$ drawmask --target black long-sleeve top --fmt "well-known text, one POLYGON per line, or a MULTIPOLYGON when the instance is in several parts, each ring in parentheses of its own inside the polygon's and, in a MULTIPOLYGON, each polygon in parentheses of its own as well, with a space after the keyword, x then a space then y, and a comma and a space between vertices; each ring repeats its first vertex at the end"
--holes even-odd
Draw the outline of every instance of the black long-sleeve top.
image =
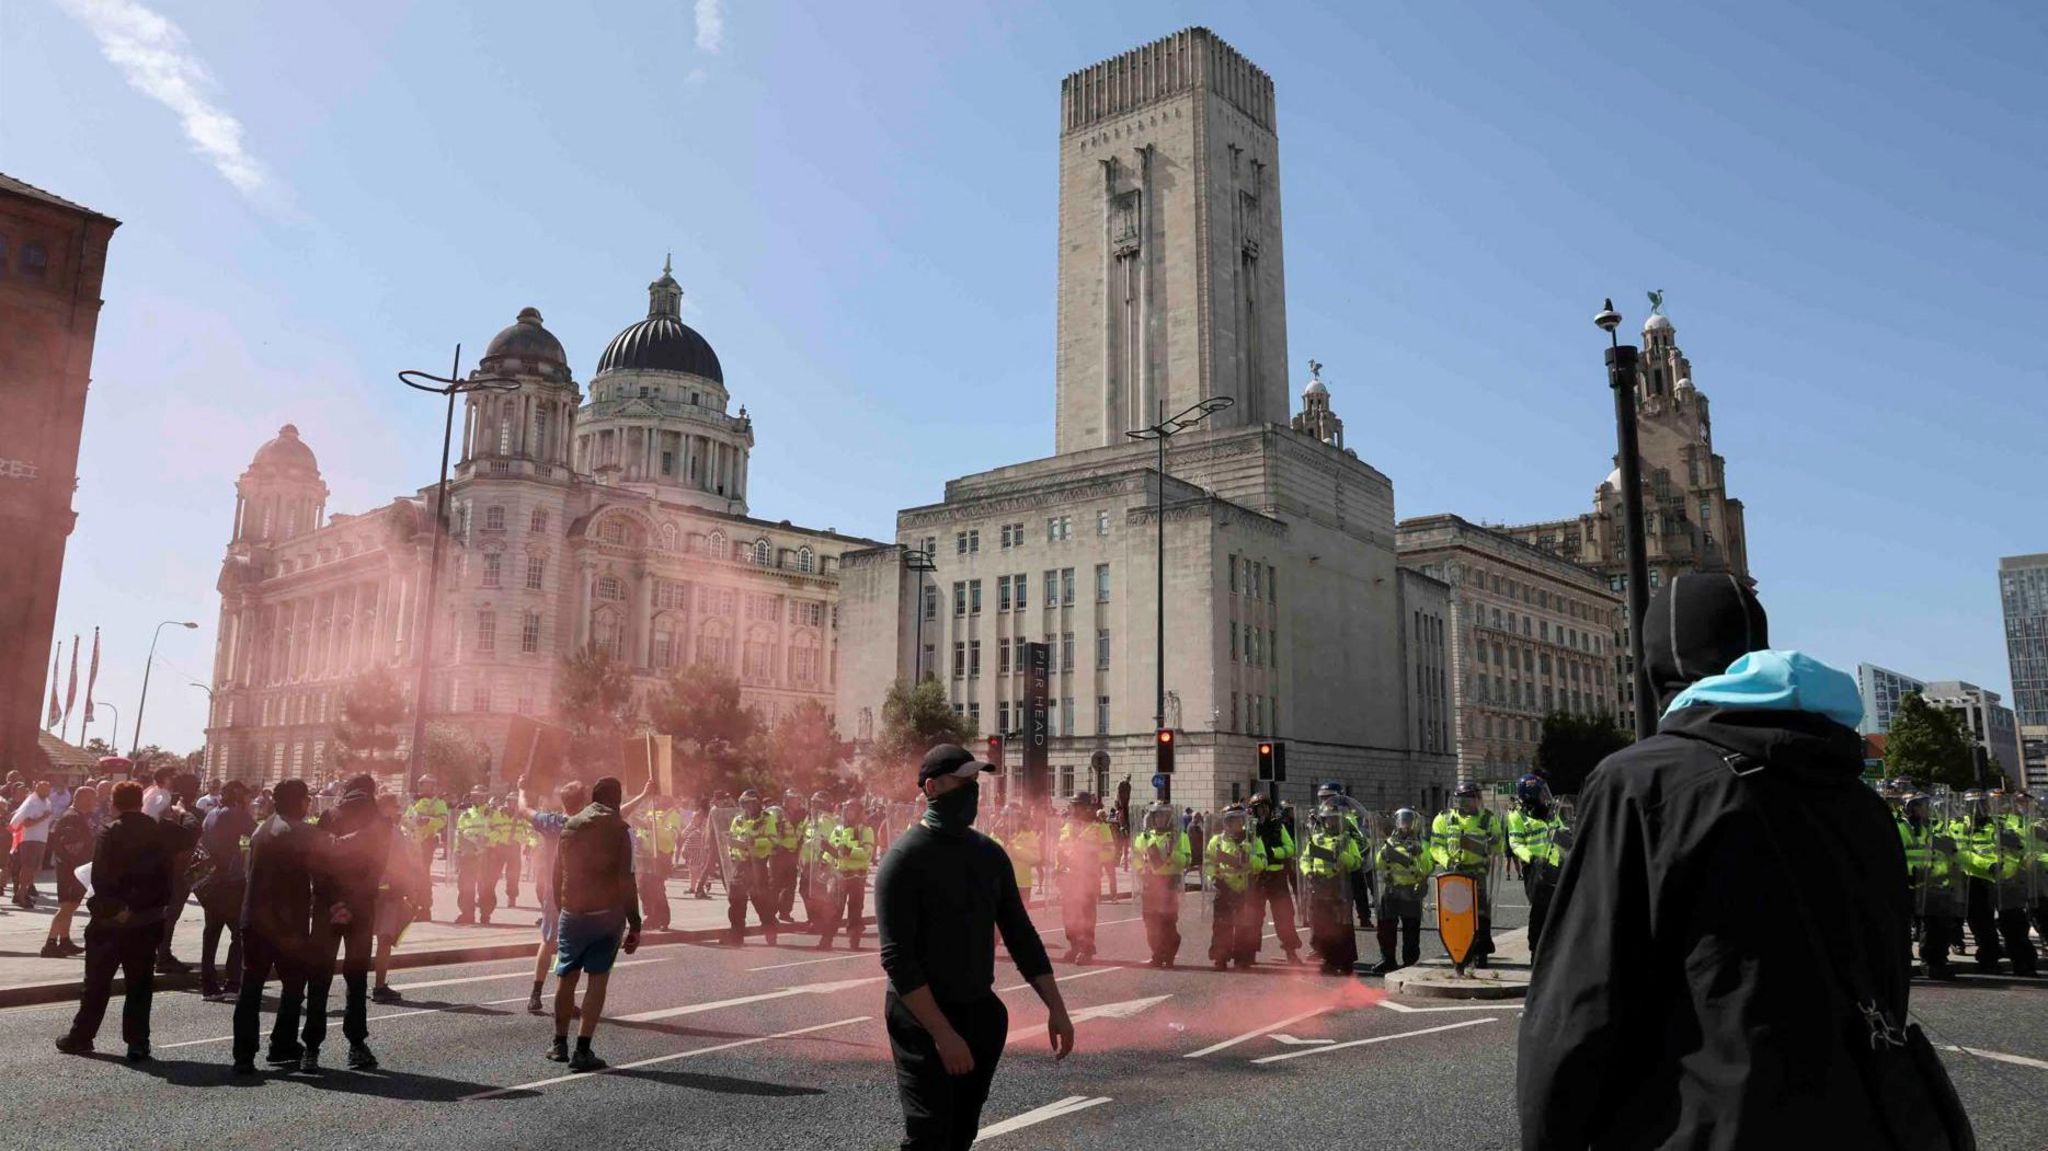
POLYGON ((1021 973, 1028 981, 1050 973, 1053 967, 1021 898, 1009 858, 1002 847, 979 833, 947 834, 919 825, 904 833, 882 861, 875 886, 881 961, 892 990, 900 996, 928 986, 940 1005, 973 1003, 993 994, 996 929, 1021 973))
POLYGON ((124 812, 102 828, 95 845, 91 869, 93 896, 88 906, 96 920, 102 917, 113 918, 125 910, 133 923, 158 922, 166 914, 172 893, 173 847, 157 822, 137 811, 124 812))

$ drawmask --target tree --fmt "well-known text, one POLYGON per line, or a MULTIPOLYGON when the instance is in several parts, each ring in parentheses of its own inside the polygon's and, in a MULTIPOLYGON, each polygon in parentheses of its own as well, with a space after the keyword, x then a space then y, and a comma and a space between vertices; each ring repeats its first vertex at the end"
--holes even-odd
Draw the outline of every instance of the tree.
POLYGON ((761 758, 761 767, 784 785, 808 796, 820 790, 835 790, 844 782, 837 768, 847 759, 847 749, 837 734, 830 713, 816 700, 804 700, 779 720, 768 734, 761 758))
POLYGON ((594 777, 617 772, 619 748, 635 710, 631 671, 624 663, 613 659, 608 651, 593 643, 565 657, 558 671, 556 693, 559 715, 570 731, 569 763, 594 777))
POLYGON ((705 795, 722 790, 730 792, 773 783, 760 769, 763 749, 755 741, 760 727, 757 715, 742 705, 739 683, 728 671, 708 665, 692 664, 676 668, 648 699, 648 717, 655 730, 675 737, 679 772, 686 782, 678 789, 705 795))
POLYGON ((117 756, 121 753, 102 737, 94 736, 84 746, 83 750, 88 754, 95 757, 117 756))
POLYGON ((1922 788, 1942 784, 1958 790, 1976 786, 1974 756, 1959 714, 1927 703, 1918 692, 1905 695, 1894 713, 1886 739, 1884 760, 1886 773, 1911 779, 1922 788))
POLYGON ((1585 717, 1563 712, 1553 712, 1544 718, 1538 747, 1534 759, 1535 772, 1543 776, 1553 793, 1560 795, 1574 795, 1578 793, 1588 775, 1606 757, 1630 745, 1634 741, 1630 733, 1616 727, 1611 716, 1603 715, 1585 717))
POLYGON ((378 771, 381 763, 391 760, 399 743, 398 727, 407 718, 409 711, 396 679, 388 668, 374 668, 352 681, 344 693, 340 709, 340 720, 335 732, 338 764, 345 772, 378 771))
POLYGON ((431 723, 426 728, 421 757, 422 772, 435 778, 443 796, 466 796, 477 784, 485 782, 489 749, 475 742, 463 729, 449 724, 431 723))
POLYGON ((963 714, 954 711, 942 683, 929 677, 912 686, 899 681, 890 686, 883 705, 882 722, 873 742, 866 750, 856 770, 870 790, 882 794, 895 794, 903 789, 910 768, 936 743, 954 743, 966 747, 976 739, 978 725, 963 714))

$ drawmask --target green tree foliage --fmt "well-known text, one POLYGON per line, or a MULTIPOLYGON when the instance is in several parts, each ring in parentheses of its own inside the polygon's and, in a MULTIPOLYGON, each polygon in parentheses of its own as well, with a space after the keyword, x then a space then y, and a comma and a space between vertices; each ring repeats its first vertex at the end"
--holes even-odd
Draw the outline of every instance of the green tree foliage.
POLYGON ((95 757, 102 757, 118 755, 121 753, 103 738, 96 736, 88 740, 83 749, 88 754, 95 757))
POLYGON ((570 732, 569 760, 572 767, 591 779, 618 771, 620 741, 627 732, 636 711, 630 668, 593 643, 564 658, 557 674, 556 697, 559 716, 570 732))
POLYGON ((688 795, 735 792, 749 786, 761 787, 776 782, 761 770, 764 748, 759 744, 760 724, 756 714, 742 705, 739 683, 727 670, 700 664, 677 667, 648 698, 648 717, 655 730, 674 737, 679 790, 688 795))
POLYGON ((421 759, 421 772, 434 777, 443 795, 454 797, 466 795, 477 785, 488 781, 489 749, 476 742, 461 728, 450 724, 430 723, 426 728, 421 759))
POLYGON ((1533 766, 1557 795, 1576 795, 1589 774, 1603 759, 1633 743, 1632 733, 1616 727, 1612 717, 1604 715, 1584 717, 1562 712, 1554 712, 1544 718, 1533 766))
POLYGON ((344 772, 377 771, 389 764, 399 743, 399 727, 410 714, 396 678, 388 668, 378 667, 364 673, 349 684, 341 701, 340 720, 335 732, 338 765, 344 772))
POLYGON ((844 781, 839 769, 847 757, 847 750, 835 729, 832 718, 822 704, 814 700, 804 700, 777 722, 765 739, 761 765, 764 771, 787 788, 796 789, 807 797, 820 790, 835 794, 843 790, 844 781))
POLYGON ((1956 790, 1976 786, 1974 759, 1970 742, 1959 714, 1927 703, 1919 693, 1906 694, 1895 711, 1887 734, 1884 760, 1887 775, 1908 777, 1921 787, 1944 784, 1956 790))
POLYGON ((914 782, 913 767, 933 745, 947 742, 969 747, 977 737, 977 725, 966 716, 955 712, 940 681, 928 678, 912 686, 899 681, 891 685, 884 701, 881 726, 857 766, 857 771, 870 790, 889 797, 905 794, 914 782))

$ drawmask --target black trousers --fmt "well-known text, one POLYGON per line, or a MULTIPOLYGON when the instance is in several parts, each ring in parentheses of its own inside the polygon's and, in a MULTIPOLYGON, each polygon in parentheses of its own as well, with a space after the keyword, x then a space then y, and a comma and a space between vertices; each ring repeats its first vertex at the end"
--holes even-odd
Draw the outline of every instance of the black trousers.
POLYGON ((1396 962, 1395 951, 1398 931, 1400 947, 1399 966, 1413 966, 1419 959, 1420 915, 1397 915, 1382 909, 1377 926, 1377 940, 1382 961, 1391 965, 1396 962))
POLYGON ((768 869, 772 894, 768 904, 777 915, 790 917, 794 907, 796 890, 800 870, 796 853, 777 849, 771 856, 768 869))
POLYGON ((296 1044, 307 981, 307 967, 312 945, 306 940, 280 941, 267 938, 253 930, 244 941, 244 959, 241 982, 234 1013, 233 1059, 238 1063, 253 1060, 259 1047, 264 986, 274 971, 281 983, 278 1008, 269 1040, 271 1051, 288 1050, 296 1044))
POLYGON ((1349 890, 1340 889, 1326 893, 1318 892, 1309 896, 1308 915, 1312 947, 1325 970, 1350 971, 1357 959, 1356 932, 1345 914, 1344 902, 1349 900, 1349 890))
POLYGON ((768 941, 773 944, 777 933, 767 861, 754 860, 737 866, 727 887, 729 928, 736 941, 743 936, 747 906, 750 902, 764 927, 768 941))
POLYGON ((857 946, 864 932, 864 912, 866 873, 840 876, 834 881, 821 905, 822 919, 820 943, 828 942, 844 919, 847 924, 847 937, 857 946))
POLYGON ((457 855, 458 913, 464 916, 474 915, 486 921, 496 909, 495 877, 499 858, 488 849, 457 855))
POLYGON ((231 891, 212 892, 202 898, 204 921, 200 961, 202 989, 212 989, 226 986, 239 988, 243 963, 243 947, 239 921, 240 896, 238 888, 231 891), (224 931, 230 936, 225 967, 225 982, 221 981, 216 959, 220 937, 224 931))
POLYGON ((179 873, 173 876, 173 887, 166 917, 158 944, 158 958, 166 960, 174 959, 171 946, 178 920, 190 897, 190 888, 183 874, 179 873))
POLYGON ((1295 898, 1290 883, 1288 871, 1269 871, 1256 875, 1251 893, 1254 899, 1253 912, 1262 927, 1268 906, 1275 926, 1278 941, 1284 951, 1291 954, 1300 950, 1302 943, 1295 923, 1296 915, 1295 898))
POLYGON ((89 1040, 97 1035, 111 996, 112 982, 117 972, 125 979, 122 1032, 126 1045, 146 1048, 150 1041, 150 1017, 153 994, 154 962, 163 924, 158 922, 141 925, 116 925, 110 920, 93 919, 83 931, 86 946, 84 984, 70 1034, 89 1040))
POLYGON ((1530 863, 1523 866, 1523 883, 1530 906, 1529 931, 1530 952, 1533 959, 1560 873, 1558 869, 1546 863, 1530 863))
POLYGON ((1069 949, 1091 952, 1095 949, 1100 890, 1099 869, 1091 866, 1070 871, 1059 878, 1062 921, 1069 949))
POLYGON ((899 1146, 905 1151, 966 1151, 975 1140, 979 1121, 1008 1033, 1008 1012, 1001 1000, 993 994, 974 1003, 941 1005, 942 1012, 970 1049, 975 1068, 963 1077, 947 1074, 932 1038, 892 990, 885 1001, 886 1025, 897 1075, 899 1097, 905 1116, 905 1137, 899 1146))
POLYGON ((1970 876, 1967 882, 1966 918, 1974 945, 1973 953, 1976 965, 1980 970, 1995 971, 2004 951, 1999 935, 1996 908, 1996 894, 1991 881, 1970 876))
POLYGON ((521 849, 517 844, 499 848, 498 870, 503 874, 506 894, 505 905, 509 907, 516 905, 521 881, 521 849))
POLYGON ((1922 917, 1919 955, 1927 971, 1934 972, 1947 969, 1950 964, 1950 947, 1961 938, 1961 921, 1953 916, 1931 914, 1922 917))
POLYGON ((374 912, 363 914, 343 928, 330 928, 314 936, 313 944, 315 951, 306 978, 306 1015, 302 1040, 307 1048, 319 1047, 326 1035, 328 1002, 338 954, 345 987, 343 1034, 353 1044, 367 1041, 368 978, 371 970, 374 912))
POLYGON ((672 917, 667 895, 666 880, 668 866, 665 860, 654 859, 635 870, 635 881, 641 906, 645 930, 666 930, 670 925, 672 917))
POLYGON ((1215 892, 1208 954, 1211 961, 1217 963, 1235 961, 1248 964, 1255 958, 1261 940, 1263 923, 1262 905, 1253 886, 1244 892, 1235 892, 1226 887, 1218 887, 1215 892))
POLYGON ((1363 870, 1350 873, 1350 886, 1355 915, 1360 926, 1369 928, 1373 926, 1373 909, 1375 898, 1376 872, 1363 870))
POLYGON ((1143 917, 1148 947, 1154 962, 1172 963, 1176 957, 1182 941, 1179 929, 1178 903, 1183 882, 1180 875, 1161 875, 1141 874, 1137 878, 1142 887, 1142 896, 1147 910, 1143 917))

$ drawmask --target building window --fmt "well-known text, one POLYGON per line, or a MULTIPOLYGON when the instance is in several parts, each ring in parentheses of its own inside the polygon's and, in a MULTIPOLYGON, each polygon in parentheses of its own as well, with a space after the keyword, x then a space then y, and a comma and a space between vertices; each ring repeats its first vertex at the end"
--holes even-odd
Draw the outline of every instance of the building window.
POLYGON ((482 586, 486 588, 495 588, 500 587, 501 555, 497 553, 485 553, 482 558, 482 586))
POLYGON ((1072 697, 1062 697, 1059 704, 1060 724, 1060 730, 1069 735, 1074 733, 1074 702, 1072 697))
POLYGON ((1277 574, 1274 568, 1268 564, 1266 571, 1266 594, 1269 605, 1277 602, 1277 574))
POLYGON ((22 246, 20 261, 21 274, 25 277, 39 279, 43 278, 47 272, 48 260, 44 245, 36 241, 27 241, 22 246))
POLYGON ((1021 612, 1027 608, 1027 588, 1028 578, 1026 574, 1020 573, 1014 577, 1013 583, 1015 594, 1015 609, 1021 612))
POLYGON ((1110 715, 1110 697, 1106 695, 1097 697, 1096 724, 1096 735, 1109 735, 1110 715))
POLYGON ((545 565, 545 557, 537 556, 529 556, 526 563, 525 586, 528 590, 542 590, 545 565))
POLYGON ((597 580, 597 594, 599 599, 610 601, 623 601, 624 597, 623 585, 618 577, 611 575, 604 575, 597 580))
POLYGON ((520 651, 524 654, 536 654, 538 650, 542 616, 538 611, 528 611, 523 614, 520 651))
POLYGON ((652 663, 655 668, 664 670, 675 666, 682 652, 682 648, 673 615, 665 614, 655 617, 651 627, 652 639, 652 663))
POLYGON ((1106 510, 1100 510, 1097 514, 1097 533, 1099 537, 1105 537, 1109 534, 1110 526, 1110 513, 1106 510))
POLYGON ((998 701, 998 731, 993 734, 1006 735, 1010 732, 1010 704, 1006 701, 998 701))
POLYGON ((486 509, 484 520, 484 530, 501 531, 505 528, 506 517, 504 507, 497 505, 492 505, 486 509))
POLYGON ((998 607, 998 612, 1009 612, 1012 606, 1011 587, 1011 578, 1006 575, 997 577, 998 607))
POLYGON ((773 559, 772 546, 767 539, 759 539, 753 546, 753 561, 758 567, 772 567, 773 559))
POLYGON ((1062 674, 1071 673, 1074 669, 1074 633, 1066 632, 1061 635, 1060 648, 1060 669, 1062 674))
POLYGON ((476 638, 476 650, 481 653, 495 653, 495 609, 485 608, 478 611, 476 638))
POLYGON ((1057 570, 1046 570, 1043 574, 1044 600, 1044 608, 1051 609, 1056 606, 1059 574, 1057 570))
POLYGON ((622 660, 625 655, 625 628, 617 611, 603 610, 596 614, 592 631, 594 645, 607 653, 615 660, 622 660))
POLYGON ((957 617, 965 616, 967 610, 966 587, 965 581, 954 581, 953 586, 953 614, 957 617))
POLYGON ((1006 523, 1000 527, 1000 547, 1005 550, 1009 549, 1012 545, 1013 541, 1011 525, 1006 523))
POLYGON ((923 594, 924 618, 928 620, 935 619, 939 600, 938 588, 928 585, 923 587, 923 594))
POLYGON ((1238 556, 1233 552, 1227 559, 1229 593, 1235 595, 1239 590, 1238 565, 1238 556))
POLYGON ((980 615, 982 608, 982 582, 979 578, 969 581, 969 615, 980 615))
POLYGON ((981 642, 978 638, 968 642, 968 678, 979 678, 981 671, 981 642))
POLYGON ((999 659, 999 675, 1005 675, 1010 674, 1012 667, 1012 650, 1008 641, 998 639, 999 659))
POLYGON ((920 665, 924 670, 923 675, 929 677, 936 677, 937 671, 935 648, 933 643, 928 642, 923 645, 922 652, 922 661, 920 665))
POLYGON ((800 636, 790 649, 790 666, 792 678, 797 685, 805 687, 815 687, 819 681, 819 651, 814 641, 807 637, 800 636))
POLYGON ((747 599, 747 618, 758 621, 771 622, 778 622, 782 619, 781 597, 769 595, 750 595, 747 599))
POLYGON ((656 579, 653 597, 653 607, 659 610, 672 610, 687 609, 689 602, 689 584, 666 579, 656 579))
POLYGON ((1095 587, 1096 603, 1107 603, 1110 599, 1110 566, 1105 563, 1095 565, 1095 587))
POLYGON ((1071 607, 1075 602, 1076 589, 1075 584, 1075 568, 1065 568, 1060 571, 1061 589, 1061 607, 1071 607))
POLYGON ((956 532, 956 555, 966 556, 968 550, 967 541, 967 533, 963 531, 956 532))
POLYGON ((1110 631, 1106 628, 1097 629, 1096 642, 1096 668, 1101 669, 1108 669, 1110 665, 1110 631))
POLYGON ((825 605, 819 601, 798 601, 795 606, 797 622, 802 626, 814 628, 823 628, 825 619, 825 605))
POLYGON ((1230 650, 1230 657, 1233 662, 1237 662, 1239 657, 1239 634, 1237 622, 1233 620, 1228 623, 1230 650))
POLYGON ((1075 770, 1072 764, 1064 764, 1057 767, 1059 782, 1059 797, 1064 798, 1071 798, 1075 792, 1075 770))
POLYGON ((978 528, 974 529, 969 529, 967 533, 967 550, 968 554, 978 554, 979 548, 979 533, 978 528))
POLYGON ((747 679, 759 681, 771 681, 773 674, 772 663, 773 647, 767 631, 757 630, 750 634, 745 645, 743 673, 747 679))
POLYGON ((965 678, 966 666, 966 646, 965 641, 954 641, 953 648, 952 677, 957 680, 965 678))

